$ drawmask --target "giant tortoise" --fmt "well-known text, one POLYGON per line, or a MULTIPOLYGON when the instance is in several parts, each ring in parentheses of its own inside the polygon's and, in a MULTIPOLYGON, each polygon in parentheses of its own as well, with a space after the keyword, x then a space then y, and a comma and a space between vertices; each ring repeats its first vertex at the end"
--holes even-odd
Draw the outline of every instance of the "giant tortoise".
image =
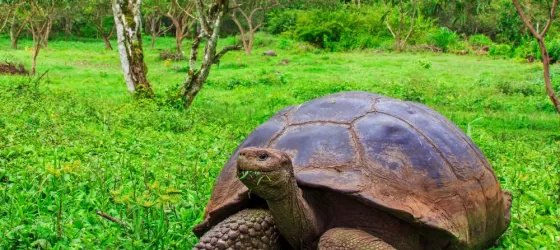
POLYGON ((440 114, 421 104, 403 101, 365 92, 341 92, 283 109, 249 135, 228 160, 217 180, 205 212, 204 221, 193 229, 200 240, 193 249, 422 249, 480 249, 492 245, 508 227, 510 220, 511 195, 501 190, 500 185, 488 161, 483 154, 461 130, 440 114))

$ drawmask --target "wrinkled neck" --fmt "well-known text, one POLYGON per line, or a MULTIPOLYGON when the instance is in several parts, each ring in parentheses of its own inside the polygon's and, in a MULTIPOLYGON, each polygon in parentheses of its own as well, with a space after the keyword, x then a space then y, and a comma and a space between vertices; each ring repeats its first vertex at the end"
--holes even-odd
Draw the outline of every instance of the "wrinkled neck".
POLYGON ((286 189, 279 192, 285 195, 282 199, 267 200, 267 203, 275 219, 278 228, 280 232, 293 248, 300 249, 306 246, 312 247, 316 242, 318 235, 318 231, 317 220, 313 211, 302 195, 302 190, 298 187, 294 176, 292 175, 287 182, 286 189))

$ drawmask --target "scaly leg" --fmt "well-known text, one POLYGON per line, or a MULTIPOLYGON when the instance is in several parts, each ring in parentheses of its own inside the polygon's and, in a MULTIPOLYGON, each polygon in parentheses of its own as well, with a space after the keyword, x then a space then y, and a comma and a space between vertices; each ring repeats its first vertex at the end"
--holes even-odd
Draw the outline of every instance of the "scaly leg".
POLYGON ((272 216, 269 210, 259 209, 245 209, 229 217, 215 226, 201 237, 199 242, 194 246, 193 250, 235 249, 254 249, 273 250, 280 249, 279 234, 272 216))
POLYGON ((395 250, 396 248, 376 237, 363 231, 357 229, 343 228, 334 228, 329 230, 322 235, 320 239, 319 246, 319 250, 395 250))

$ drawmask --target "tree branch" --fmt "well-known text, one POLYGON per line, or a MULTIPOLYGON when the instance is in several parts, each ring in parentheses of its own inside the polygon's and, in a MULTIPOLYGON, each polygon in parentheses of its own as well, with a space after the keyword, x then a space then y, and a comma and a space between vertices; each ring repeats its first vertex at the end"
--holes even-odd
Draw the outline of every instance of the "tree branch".
POLYGON ((124 228, 127 228, 127 225, 119 220, 113 217, 106 214, 99 210, 96 210, 96 214, 108 220, 118 224, 119 225, 124 228))
POLYGON ((184 38, 183 39, 188 37, 189 33, 189 31, 192 31, 192 27, 197 23, 195 22, 194 21, 189 24, 184 26, 185 27, 187 28, 185 29, 183 29, 183 36, 180 38, 184 38))
POLYGON ((388 28, 393 37, 396 38, 396 36, 392 29, 392 28, 389 22, 389 18, 387 15, 386 20, 386 25, 388 28))
MULTIPOLYGON (((261 17, 260 21, 256 26, 251 29, 251 33, 253 33, 257 31, 264 23, 265 12, 264 14, 263 12, 263 15, 261 17)), ((258 8, 254 10, 253 11, 250 16, 252 21, 253 16, 259 8, 258 8)), ((260 9, 264 11, 265 11, 264 8, 263 9, 261 5, 260 9)))
POLYGON ((224 56, 227 52, 236 50, 240 50, 241 48, 241 46, 237 45, 230 45, 232 46, 227 46, 223 48, 220 52, 215 55, 214 59, 213 64, 215 64, 219 62, 222 56, 224 56))
POLYGON ((549 19, 545 27, 541 33, 540 34, 541 37, 544 38, 554 19, 554 17, 558 2, 558 0, 553 0, 552 6, 550 10, 550 14, 549 19))
POLYGON ((167 27, 161 27, 160 25, 159 30, 160 31, 156 33, 158 36, 163 34, 166 33, 172 29, 174 25, 172 24, 167 27))
POLYGON ((511 0, 515 6, 518 13, 521 17, 525 24, 530 30, 533 35, 536 39, 539 46, 542 57, 543 69, 543 76, 547 93, 557 112, 560 114, 560 100, 556 95, 555 91, 553 88, 550 73, 550 57, 547 50, 546 45, 544 41, 545 36, 551 24, 554 19, 554 14, 557 7, 557 0, 553 0, 553 3, 551 7, 549 19, 542 33, 538 34, 532 26, 532 24, 529 19, 522 10, 521 6, 517 0, 511 0))
POLYGON ((205 37, 207 37, 209 36, 211 32, 210 31, 209 25, 204 12, 204 9, 202 0, 196 0, 196 7, 199 14, 199 21, 201 25, 203 32, 202 32, 205 37))
MULTIPOLYGON (((525 25, 530 31, 537 40, 541 40, 542 38, 537 32, 534 28, 533 25, 530 20, 526 15, 518 1, 519 0, 512 0, 512 2, 514 5, 518 13, 523 21, 525 25)), ((556 1, 558 0, 553 0, 556 1)))
POLYGON ((10 19, 12 11, 12 8, 10 8, 6 16, 5 20, 3 24, 0 28, 0 32, 3 31, 8 22, 9 18, 10 19))
POLYGON ((403 47, 407 42, 407 41, 413 32, 414 28, 414 24, 416 16, 416 6, 414 1, 412 1, 413 5, 413 14, 411 20, 411 22, 408 34, 407 35, 403 41, 402 43, 403 47))

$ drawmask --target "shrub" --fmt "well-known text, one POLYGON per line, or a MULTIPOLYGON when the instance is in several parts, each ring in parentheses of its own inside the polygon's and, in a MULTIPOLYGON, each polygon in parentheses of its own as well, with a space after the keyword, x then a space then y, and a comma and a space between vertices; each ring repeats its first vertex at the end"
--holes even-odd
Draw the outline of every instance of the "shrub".
MULTIPOLYGON (((288 10, 275 12, 269 15, 267 29, 269 33, 278 34, 298 40, 310 43, 318 47, 331 51, 340 51, 371 48, 384 48, 393 49, 394 45, 393 39, 383 20, 384 20, 386 11, 381 4, 374 4, 369 6, 358 8, 352 5, 348 5, 343 8, 339 8, 326 12, 318 9, 304 10, 288 10), (386 46, 389 40, 392 46, 386 46)), ((414 23, 414 30, 407 43, 414 44, 425 43, 427 34, 434 32, 434 20, 423 16, 418 16, 414 23)), ((404 22, 408 28, 410 21, 410 17, 405 17, 404 22)), ((394 12, 391 17, 393 19, 399 19, 394 12)))
POLYGON ((266 30, 272 34, 280 34, 290 30, 294 29, 296 25, 297 15, 297 11, 291 10, 281 11, 273 12, 268 15, 266 30))
MULTIPOLYGON (((538 43, 534 40, 524 42, 513 51, 513 56, 517 58, 521 58, 525 59, 532 58, 536 60, 542 61, 542 57, 538 43)), ((550 41, 546 41, 546 45, 551 61, 550 63, 554 63, 560 61, 560 40, 556 39, 550 41)))
POLYGON ((439 48, 440 48, 445 52, 447 52, 448 48, 454 44, 458 41, 458 37, 456 33, 448 29, 449 28, 442 27, 435 33, 430 36, 430 41, 431 39, 432 44, 439 48))
POLYGON ((352 26, 356 27, 359 26, 354 17, 346 10, 340 10, 332 12, 324 12, 317 10, 312 10, 314 11, 301 12, 297 21, 298 24, 294 34, 297 39, 311 43, 321 47, 326 48, 327 45, 340 41, 342 33, 352 31, 348 28, 352 26))
POLYGON ((413 45, 419 45, 423 44, 424 45, 430 43, 430 34, 437 32, 437 27, 435 24, 435 19, 427 17, 421 15, 417 17, 414 23, 414 29, 408 41, 408 44, 413 45))
POLYGON ((482 34, 478 34, 470 37, 469 38, 469 43, 472 45, 480 47, 487 46, 489 46, 493 44, 492 40, 488 37, 482 34))
MULTIPOLYGON (((546 45, 549 56, 551 60, 551 63, 554 63, 560 60, 560 41, 555 39, 547 42, 546 41, 546 45)), ((542 60, 542 56, 540 54, 540 50, 538 50, 538 58, 542 60)))
POLYGON ((296 26, 291 33, 295 39, 308 42, 322 48, 332 51, 337 51, 378 47, 386 40, 390 39, 390 35, 386 29, 382 22, 380 22, 382 13, 375 7, 360 8, 360 9, 351 7, 329 12, 324 12, 319 10, 299 11, 297 17, 296 26))
POLYGON ((495 44, 497 45, 492 45, 489 49, 489 55, 493 56, 498 57, 508 58, 512 56, 512 48, 510 45, 506 44, 495 44))
POLYGON ((470 49, 466 41, 458 41, 449 47, 449 50, 458 54, 463 55, 469 53, 470 49))
POLYGON ((520 46, 516 47, 513 52, 513 56, 518 59, 528 60, 530 59, 534 60, 538 58, 539 58, 539 53, 538 46, 535 41, 525 41, 527 42, 522 42, 520 46))

